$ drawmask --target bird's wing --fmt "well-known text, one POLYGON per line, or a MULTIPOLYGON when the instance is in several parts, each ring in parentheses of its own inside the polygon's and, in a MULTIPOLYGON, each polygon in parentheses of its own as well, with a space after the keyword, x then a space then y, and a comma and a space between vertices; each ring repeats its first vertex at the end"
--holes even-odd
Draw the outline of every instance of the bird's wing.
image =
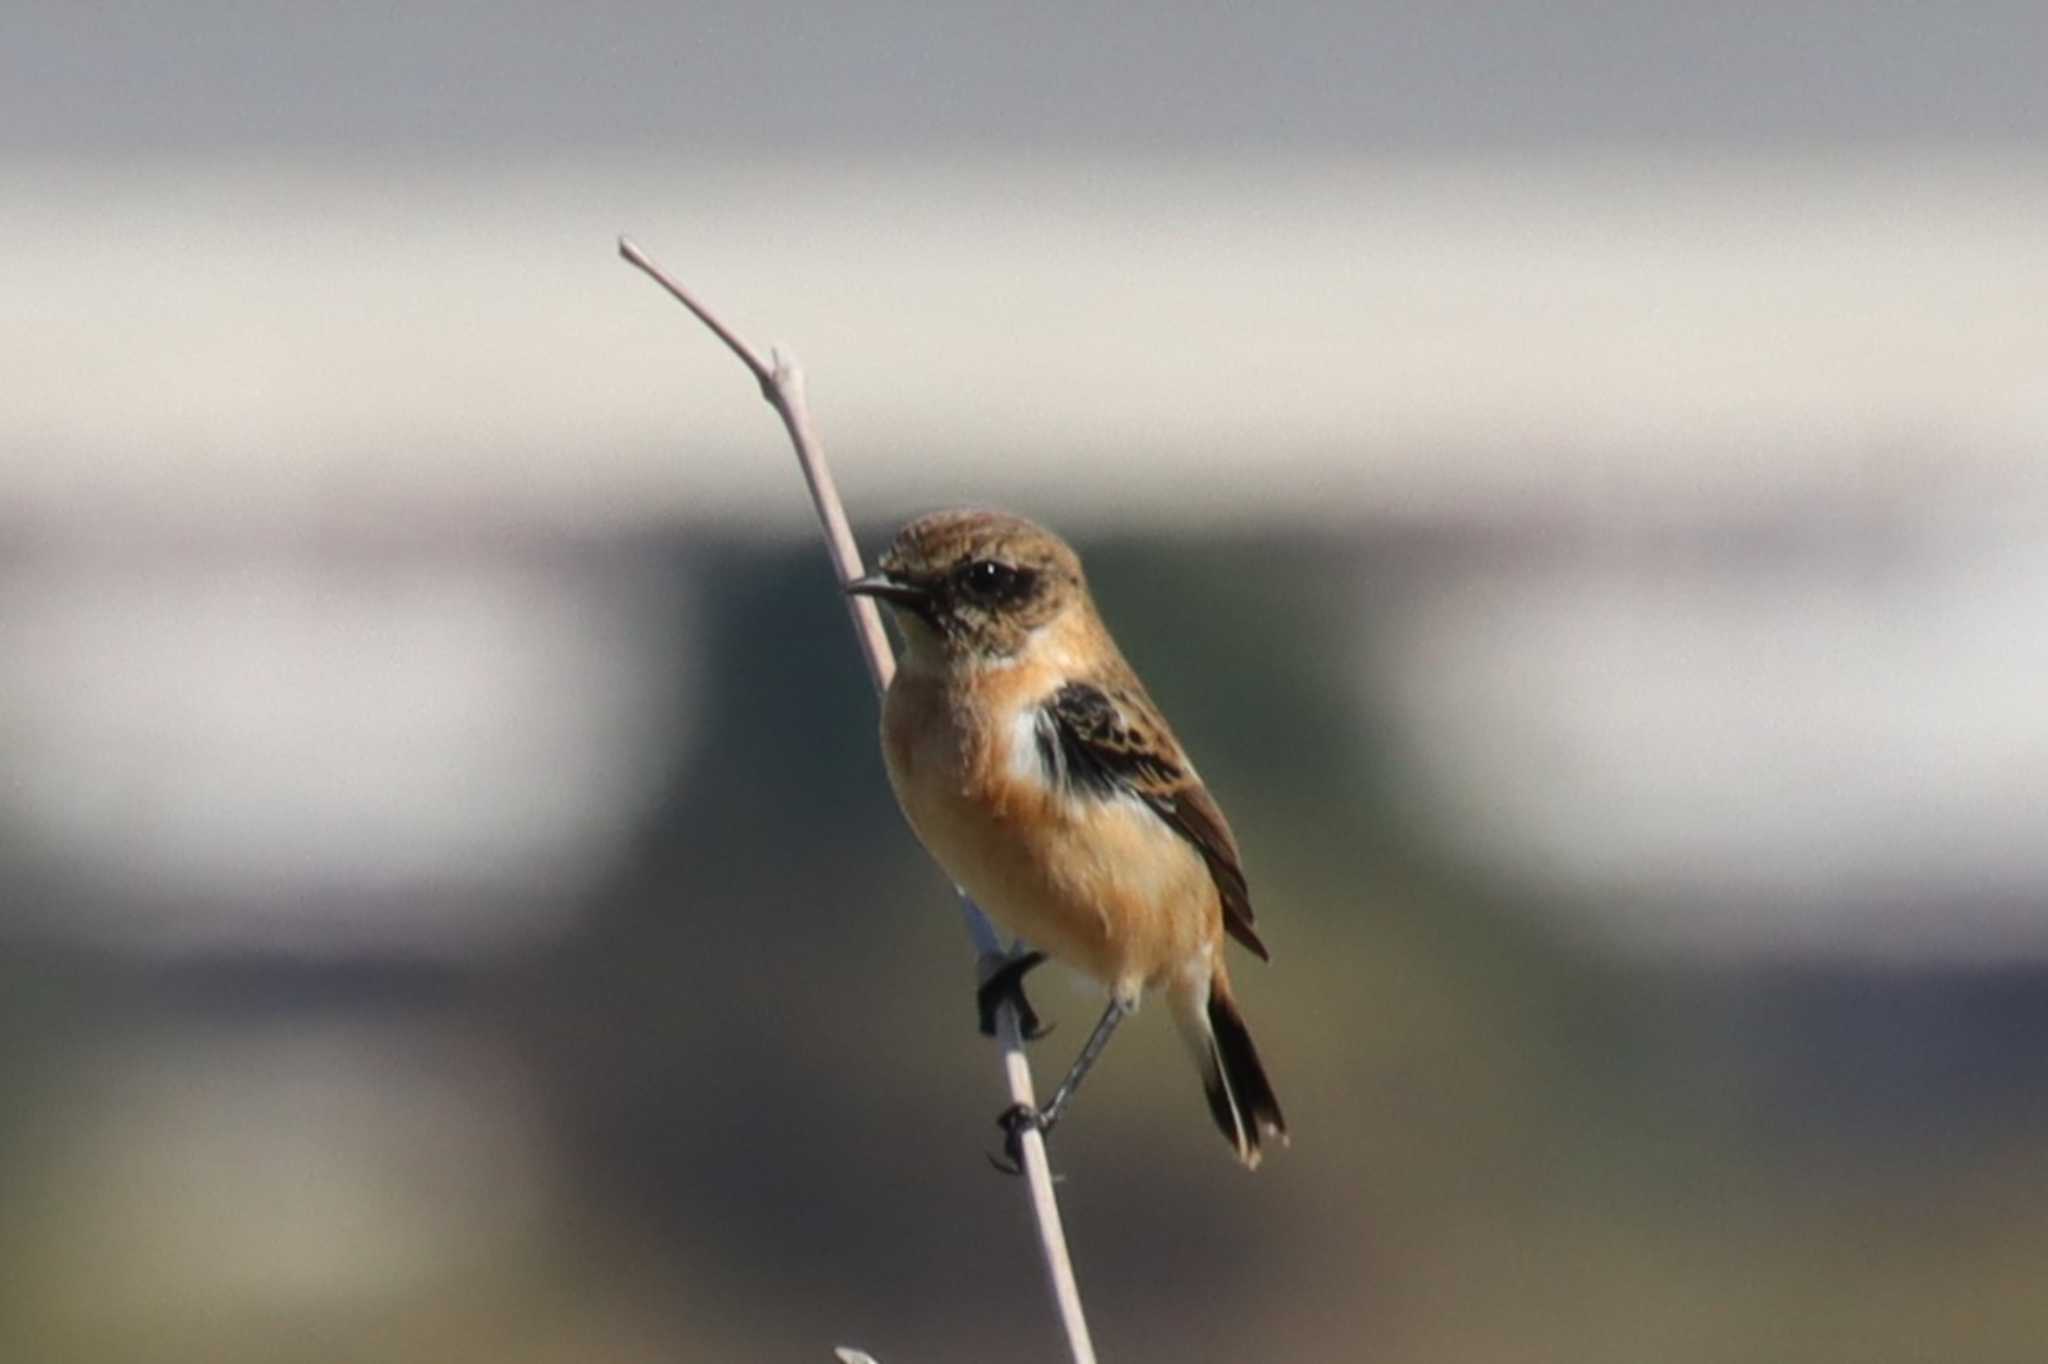
POLYGON ((1219 891, 1226 930, 1263 960, 1271 958, 1253 928, 1254 915, 1236 841, 1219 807, 1194 771, 1151 700, 1134 678, 1105 685, 1078 681, 1066 684, 1043 703, 1035 729, 1040 755, 1056 782, 1099 799, 1124 794, 1135 796, 1200 853, 1219 891))

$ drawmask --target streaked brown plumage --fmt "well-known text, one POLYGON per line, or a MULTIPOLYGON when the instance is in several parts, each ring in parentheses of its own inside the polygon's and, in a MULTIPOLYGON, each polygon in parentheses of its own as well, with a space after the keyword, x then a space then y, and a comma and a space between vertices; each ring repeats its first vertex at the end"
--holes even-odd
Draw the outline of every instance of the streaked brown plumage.
POLYGON ((1225 931, 1264 959, 1233 832, 1173 734, 1100 621, 1073 549, 1041 526, 1001 513, 965 508, 927 515, 905 526, 879 563, 880 574, 853 587, 888 601, 904 634, 905 650, 884 706, 882 742, 892 784, 912 828, 943 867, 1006 930, 1097 980, 1128 1009, 1150 990, 1162 990, 1203 1074, 1212 1113, 1244 1164, 1256 1166, 1265 1138, 1286 1139, 1286 1124, 1230 992, 1222 945, 1225 931))

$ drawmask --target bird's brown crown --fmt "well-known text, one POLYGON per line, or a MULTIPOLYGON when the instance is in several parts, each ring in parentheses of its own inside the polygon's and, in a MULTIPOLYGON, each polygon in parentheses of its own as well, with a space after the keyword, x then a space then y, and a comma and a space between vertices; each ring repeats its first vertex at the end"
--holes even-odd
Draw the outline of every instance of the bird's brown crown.
POLYGON ((964 508, 929 513, 905 524, 879 562, 881 573, 899 590, 888 597, 901 614, 929 628, 949 653, 969 653, 985 657, 1014 656, 1032 634, 1087 598, 1079 555, 1056 534, 1026 519, 986 509, 964 508))

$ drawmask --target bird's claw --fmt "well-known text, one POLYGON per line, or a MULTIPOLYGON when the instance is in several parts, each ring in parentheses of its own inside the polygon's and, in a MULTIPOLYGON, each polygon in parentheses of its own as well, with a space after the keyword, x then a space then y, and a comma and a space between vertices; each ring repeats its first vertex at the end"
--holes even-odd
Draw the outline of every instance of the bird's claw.
POLYGON ((976 993, 979 1027, 984 1036, 994 1037, 996 1033, 996 1013, 1002 1003, 1009 1002, 1016 1008, 1021 1036, 1027 1042, 1039 1040, 1052 1030, 1051 1026, 1042 1023, 1023 992, 1023 977, 1047 959, 1041 951, 1026 951, 1009 958, 983 981, 976 993))
POLYGON ((992 1154, 987 1157, 992 1167, 1005 1174, 1015 1176, 1023 1174, 1023 1136, 1026 1131, 1036 1131, 1042 1134, 1050 1132, 1051 1124, 1042 1111, 1032 1105, 1013 1103, 1000 1114, 995 1123, 1005 1134, 1004 1156, 1000 1158, 992 1154))

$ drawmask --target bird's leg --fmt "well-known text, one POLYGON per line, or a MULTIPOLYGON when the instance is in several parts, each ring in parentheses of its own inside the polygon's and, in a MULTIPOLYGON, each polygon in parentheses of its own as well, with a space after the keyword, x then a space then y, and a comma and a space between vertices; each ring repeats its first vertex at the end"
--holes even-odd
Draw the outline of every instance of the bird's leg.
POLYGON ((1016 1008, 1022 1039, 1028 1042, 1037 1040, 1049 1031, 1049 1027, 1043 1026, 1023 991, 1023 976, 1046 960, 1043 951, 1021 950, 1008 957, 990 956, 983 959, 987 972, 976 993, 980 1032, 989 1038, 996 1035, 995 1014, 1002 1003, 1009 1002, 1016 1008))
POLYGON ((1068 1107, 1086 1075, 1106 1048, 1117 1027, 1132 1010, 1132 1005, 1113 995, 1103 1014, 1070 1068, 1047 1103, 1041 1108, 1015 1103, 998 1117, 997 1123, 1006 1135, 1005 1148, 1010 1164, 1007 1168, 1013 1173, 1021 1169, 1021 1137, 1025 1130, 1035 1128, 1042 1133, 1049 1133, 1068 1107))
POLYGON ((1104 1051, 1116 1029, 1132 1010, 1121 999, 1113 997, 1076 1059, 1048 1102, 1040 1111, 1040 1129, 1049 1132, 1064 1112, 1086 1075, 1104 1051))

